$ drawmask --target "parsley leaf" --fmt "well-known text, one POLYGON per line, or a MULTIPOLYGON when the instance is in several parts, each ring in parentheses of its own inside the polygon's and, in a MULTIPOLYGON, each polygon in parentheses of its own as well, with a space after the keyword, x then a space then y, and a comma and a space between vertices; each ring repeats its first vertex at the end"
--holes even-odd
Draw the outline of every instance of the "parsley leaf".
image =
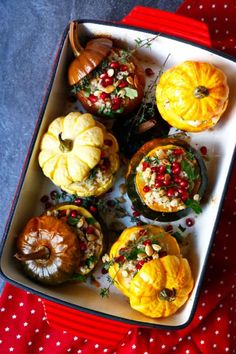
POLYGON ((187 208, 191 208, 196 214, 200 214, 202 211, 202 209, 198 201, 196 201, 192 199, 187 199, 187 202, 186 200, 185 204, 187 208))

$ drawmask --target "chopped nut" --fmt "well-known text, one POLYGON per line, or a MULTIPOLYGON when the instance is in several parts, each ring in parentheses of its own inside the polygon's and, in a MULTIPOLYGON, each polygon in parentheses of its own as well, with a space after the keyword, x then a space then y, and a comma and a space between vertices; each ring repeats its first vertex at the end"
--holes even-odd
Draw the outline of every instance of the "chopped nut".
POLYGON ((156 244, 152 244, 152 248, 156 251, 160 251, 162 247, 160 245, 156 244))
POLYGON ((127 77, 127 82, 131 85, 133 85, 134 81, 134 79, 130 76, 127 77))
POLYGON ((142 260, 146 258, 147 254, 145 253, 139 253, 137 256, 137 260, 142 260))
POLYGON ((136 234, 132 233, 134 234, 131 234, 130 239, 131 241, 135 241, 136 239, 136 234))
POLYGON ((111 68, 107 70, 107 73, 109 77, 112 77, 114 74, 114 70, 115 69, 111 68))
POLYGON ((93 95, 94 93, 94 96, 98 97, 102 92, 103 91, 97 90, 95 91, 94 91, 93 95))
POLYGON ((154 252, 152 256, 153 259, 158 259, 159 258, 159 254, 156 252, 154 252))
POLYGON ((104 254, 102 258, 102 262, 105 263, 110 261, 110 258, 108 254, 104 254))
POLYGON ((84 224, 85 221, 84 217, 81 217, 78 222, 76 226, 78 227, 76 228, 81 228, 84 224))
POLYGON ((118 96, 122 98, 126 95, 126 91, 123 89, 122 89, 118 92, 118 96))
POLYGON ((126 270, 122 270, 122 272, 121 272, 123 277, 128 277, 128 272, 126 270))
POLYGON ((95 241, 97 238, 97 236, 93 234, 86 234, 86 237, 88 241, 95 241))
POLYGON ((200 200, 200 198, 199 194, 195 194, 193 197, 193 200, 198 201, 200 200))
POLYGON ((151 245, 147 244, 145 247, 145 251, 148 256, 153 256, 151 255, 155 252, 154 251, 151 245))
POLYGON ((99 89, 102 91, 106 93, 110 93, 114 91, 115 90, 115 86, 113 85, 109 85, 106 87, 100 86, 99 84, 99 89))

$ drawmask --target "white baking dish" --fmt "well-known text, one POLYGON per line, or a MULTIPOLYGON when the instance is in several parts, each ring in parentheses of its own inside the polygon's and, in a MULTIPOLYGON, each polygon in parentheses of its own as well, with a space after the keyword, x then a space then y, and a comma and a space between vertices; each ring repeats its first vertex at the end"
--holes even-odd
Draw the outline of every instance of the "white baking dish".
MULTIPOLYGON (((74 284, 70 283, 52 288, 39 285, 26 277, 18 263, 14 258, 16 237, 30 218, 42 214, 41 196, 48 193, 56 187, 43 175, 37 160, 40 141, 50 122, 57 117, 79 108, 77 103, 73 105, 67 100, 68 94, 67 73, 68 65, 73 56, 68 39, 68 27, 63 35, 61 44, 54 64, 50 83, 39 117, 29 151, 6 227, 1 248, 1 274, 8 281, 56 302, 78 309, 117 320, 143 326, 169 328, 176 329, 187 325, 194 314, 207 261, 217 224, 235 150, 236 112, 236 64, 234 60, 217 52, 183 41, 161 35, 152 43, 151 49, 142 48, 138 52, 138 56, 145 66, 159 68, 170 53, 165 69, 186 60, 203 61, 211 63, 222 69, 227 76, 230 89, 230 99, 228 108, 221 120, 214 129, 202 133, 188 134, 191 138, 191 144, 198 149, 202 146, 207 146, 209 160, 206 164, 208 169, 209 185, 204 201, 202 214, 196 218, 193 228, 186 230, 192 233, 191 247, 188 256, 194 275, 195 285, 188 302, 174 315, 167 318, 155 319, 149 318, 131 309, 126 298, 112 287, 110 297, 101 299, 98 289, 92 285, 80 283, 74 284)), ((106 35, 118 40, 123 45, 133 47, 137 38, 145 39, 154 35, 149 32, 129 28, 121 25, 114 25, 88 21, 79 22, 79 31, 81 40, 85 41, 90 36, 106 35)), ((174 227, 184 224, 185 218, 173 223, 174 227)), ((127 197, 126 208, 131 208, 127 197)), ((101 277, 100 268, 95 275, 101 277)), ((156 223, 164 226, 166 223, 156 223)), ((128 218, 126 224, 130 225, 128 218)), ((121 183, 118 179, 117 186, 121 183)), ((113 192, 117 193, 118 187, 113 192)))

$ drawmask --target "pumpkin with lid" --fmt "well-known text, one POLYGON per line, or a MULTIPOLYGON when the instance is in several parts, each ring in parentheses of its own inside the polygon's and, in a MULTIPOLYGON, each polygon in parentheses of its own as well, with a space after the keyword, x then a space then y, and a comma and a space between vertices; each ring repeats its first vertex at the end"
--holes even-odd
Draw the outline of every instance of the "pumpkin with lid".
POLYGON ((197 213, 202 212, 199 203, 206 190, 208 178, 207 177, 207 171, 203 160, 200 154, 184 140, 173 138, 165 138, 161 139, 155 139, 143 145, 131 159, 126 177, 127 181, 127 193, 133 204, 134 208, 144 216, 152 220, 167 221, 177 220, 187 215, 191 208, 197 213))
POLYGON ((226 109, 228 104, 229 89, 226 76, 223 71, 210 63, 194 61, 186 61, 171 68, 163 73, 156 88, 156 100, 158 109, 163 118, 172 126, 181 130, 191 132, 200 132, 215 126, 226 109))
POLYGON ((107 38, 96 38, 89 40, 84 49, 80 44, 78 38, 78 22, 71 22, 69 30, 69 39, 75 58, 69 66, 68 73, 68 80, 72 90, 87 112, 103 117, 112 118, 116 118, 131 113, 138 107, 142 100, 144 94, 145 80, 144 71, 131 52, 121 48, 113 47, 113 43, 111 39, 107 38))

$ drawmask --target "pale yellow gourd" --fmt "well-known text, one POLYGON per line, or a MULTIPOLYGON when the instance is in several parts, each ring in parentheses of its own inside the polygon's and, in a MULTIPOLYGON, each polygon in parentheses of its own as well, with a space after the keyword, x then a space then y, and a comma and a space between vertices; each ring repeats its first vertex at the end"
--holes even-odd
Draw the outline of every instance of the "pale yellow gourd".
POLYGON ((41 143, 39 157, 39 163, 45 175, 52 180, 52 182, 58 186, 67 186, 74 182, 79 182, 84 180, 89 174, 92 169, 99 163, 101 156, 101 151, 104 141, 104 136, 102 128, 98 126, 90 113, 82 114, 79 112, 72 112, 67 115, 55 119, 49 126, 48 130, 43 136, 41 143))

